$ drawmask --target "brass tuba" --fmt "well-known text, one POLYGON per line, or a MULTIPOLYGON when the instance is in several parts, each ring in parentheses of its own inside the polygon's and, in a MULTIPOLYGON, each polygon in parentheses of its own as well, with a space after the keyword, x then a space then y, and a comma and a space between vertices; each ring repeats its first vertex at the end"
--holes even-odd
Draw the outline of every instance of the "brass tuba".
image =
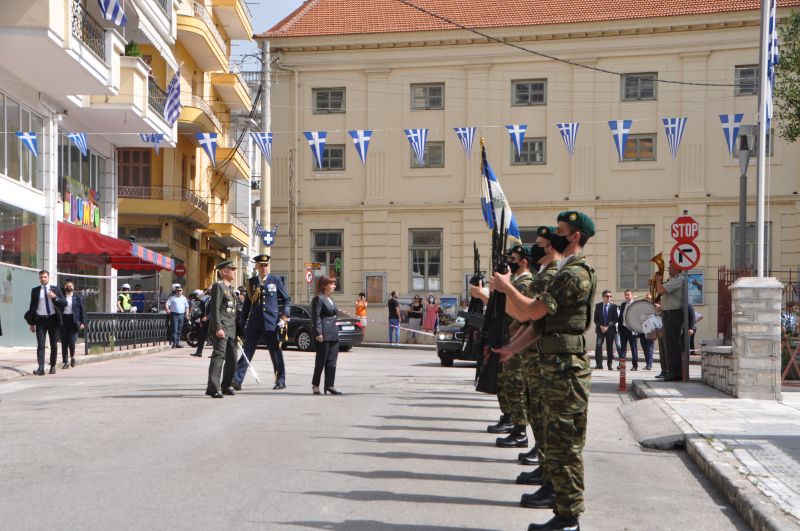
MULTIPOLYGON (((660 252, 652 258, 651 258, 650 262, 654 263, 657 267, 657 273, 661 275, 662 281, 665 270, 665 263, 663 257, 663 252, 660 252)), ((655 280, 655 274, 650 280, 650 294, 651 298, 654 303, 658 303, 660 301, 661 295, 657 290, 655 280)))

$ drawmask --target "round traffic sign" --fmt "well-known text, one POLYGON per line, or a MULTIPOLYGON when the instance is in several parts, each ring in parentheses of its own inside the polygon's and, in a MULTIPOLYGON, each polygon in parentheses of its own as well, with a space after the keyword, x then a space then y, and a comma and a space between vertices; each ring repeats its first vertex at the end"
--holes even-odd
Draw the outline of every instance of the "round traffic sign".
POLYGON ((680 216, 671 224, 671 235, 676 242, 681 243, 691 242, 696 239, 699 233, 699 225, 693 217, 689 216, 680 216))
POLYGON ((679 270, 688 270, 696 267, 699 262, 701 254, 699 249, 694 242, 686 242, 684 243, 678 243, 674 245, 670 252, 670 258, 679 270))
POLYGON ((307 269, 305 275, 305 279, 308 284, 311 284, 313 280, 313 274, 311 270, 312 269, 307 269))
POLYGON ((181 277, 185 275, 187 271, 185 265, 183 264, 177 264, 175 267, 174 271, 175 275, 181 277))

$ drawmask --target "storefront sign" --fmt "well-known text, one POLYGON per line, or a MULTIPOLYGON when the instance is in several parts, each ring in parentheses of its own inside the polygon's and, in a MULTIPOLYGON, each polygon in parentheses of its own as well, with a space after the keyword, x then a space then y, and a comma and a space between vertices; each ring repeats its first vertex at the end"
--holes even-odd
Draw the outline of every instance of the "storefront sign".
POLYGON ((101 217, 98 194, 96 190, 86 188, 78 181, 65 177, 64 180, 64 198, 63 202, 64 212, 64 220, 69 223, 81 226, 93 230, 100 231, 101 217))

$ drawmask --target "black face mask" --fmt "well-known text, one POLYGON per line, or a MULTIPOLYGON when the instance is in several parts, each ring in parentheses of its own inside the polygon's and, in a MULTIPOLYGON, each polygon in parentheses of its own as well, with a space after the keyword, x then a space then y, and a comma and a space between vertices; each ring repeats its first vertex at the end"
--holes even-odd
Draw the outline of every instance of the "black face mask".
POLYGON ((510 262, 509 261, 508 266, 512 274, 516 274, 520 267, 520 264, 516 262, 510 262))
POLYGON ((74 289, 72 288, 66 288, 65 291, 66 293, 70 293, 74 291, 74 289))

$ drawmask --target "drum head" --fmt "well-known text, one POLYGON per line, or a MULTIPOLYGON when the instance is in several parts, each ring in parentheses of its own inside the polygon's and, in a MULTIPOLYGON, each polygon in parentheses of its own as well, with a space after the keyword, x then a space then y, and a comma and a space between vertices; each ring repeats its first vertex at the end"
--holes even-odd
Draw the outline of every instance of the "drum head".
POLYGON ((643 322, 649 317, 657 313, 655 306, 651 301, 644 299, 640 299, 627 304, 623 316, 623 324, 629 329, 637 333, 644 333, 643 322))

